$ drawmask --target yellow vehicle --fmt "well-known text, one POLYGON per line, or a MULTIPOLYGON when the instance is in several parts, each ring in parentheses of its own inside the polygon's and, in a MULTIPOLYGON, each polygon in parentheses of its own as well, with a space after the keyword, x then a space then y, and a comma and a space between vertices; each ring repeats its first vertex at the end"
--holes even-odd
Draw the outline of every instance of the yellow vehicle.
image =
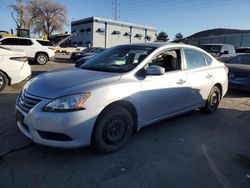
POLYGON ((29 38, 30 37, 30 33, 29 29, 19 29, 19 28, 15 30, 17 31, 16 34, 13 34, 13 30, 12 29, 10 34, 8 31, 6 31, 0 30, 0 38, 9 37, 25 37, 29 38))
POLYGON ((84 49, 84 47, 71 47, 71 45, 66 42, 68 40, 77 33, 75 32, 74 32, 70 34, 66 33, 68 34, 62 34, 54 35, 52 41, 54 44, 55 42, 54 48, 55 52, 62 53, 67 53, 65 54, 71 53, 75 51, 79 51, 84 49))
POLYGON ((0 30, 0 38, 9 37, 13 37, 17 35, 11 34, 9 32, 0 30))

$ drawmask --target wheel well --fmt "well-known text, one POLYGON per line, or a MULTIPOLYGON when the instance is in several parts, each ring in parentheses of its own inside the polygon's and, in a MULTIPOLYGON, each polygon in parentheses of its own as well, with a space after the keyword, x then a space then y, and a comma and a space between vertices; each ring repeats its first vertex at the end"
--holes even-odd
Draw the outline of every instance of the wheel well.
POLYGON ((223 90, 222 89, 222 85, 219 83, 217 83, 213 86, 217 86, 219 89, 221 94, 220 98, 222 98, 222 94, 223 90))
POLYGON ((5 72, 1 70, 0 69, 0 73, 1 71, 6 77, 8 81, 8 83, 6 84, 10 85, 11 83, 11 79, 6 72, 5 72))
POLYGON ((101 115, 103 113, 108 109, 114 106, 121 106, 127 109, 130 113, 132 116, 134 125, 133 129, 135 133, 136 132, 138 127, 138 115, 136 109, 132 103, 128 101, 122 100, 118 101, 117 101, 110 104, 104 108, 100 114, 99 114, 97 119, 96 121, 97 123, 98 119, 101 115))
POLYGON ((48 54, 45 52, 36 52, 35 56, 35 60, 38 54, 44 54, 48 57, 46 58, 49 58, 48 54))

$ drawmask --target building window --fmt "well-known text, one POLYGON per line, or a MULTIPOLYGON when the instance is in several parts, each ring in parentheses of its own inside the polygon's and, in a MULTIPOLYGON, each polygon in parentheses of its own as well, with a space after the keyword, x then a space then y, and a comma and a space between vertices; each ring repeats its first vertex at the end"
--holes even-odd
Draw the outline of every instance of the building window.
POLYGON ((85 31, 89 34, 90 34, 91 30, 90 26, 89 29, 88 27, 85 31))

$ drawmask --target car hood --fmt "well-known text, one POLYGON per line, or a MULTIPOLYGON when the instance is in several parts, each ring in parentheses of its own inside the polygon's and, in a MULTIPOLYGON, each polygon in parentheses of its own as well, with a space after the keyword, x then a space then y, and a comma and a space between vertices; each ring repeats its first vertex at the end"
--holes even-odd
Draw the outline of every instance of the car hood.
POLYGON ((68 95, 79 93, 87 92, 96 87, 119 80, 121 76, 121 73, 113 73, 94 71, 77 68, 73 67, 71 68, 63 68, 50 71, 39 75, 30 80, 24 87, 24 90, 30 94, 40 97, 45 98, 55 98, 68 95))

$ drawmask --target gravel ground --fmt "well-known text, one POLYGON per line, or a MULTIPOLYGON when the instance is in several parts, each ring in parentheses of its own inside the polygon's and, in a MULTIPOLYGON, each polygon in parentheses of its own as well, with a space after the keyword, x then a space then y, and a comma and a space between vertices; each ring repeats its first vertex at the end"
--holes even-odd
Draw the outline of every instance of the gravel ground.
MULTIPOLYGON (((205 115, 197 110, 144 128, 134 135, 129 144, 122 150, 112 154, 106 155, 97 154, 91 147, 71 150, 50 148, 34 144, 20 133, 15 122, 14 108, 15 100, 25 82, 6 88, 0 96, 0 187, 85 187, 153 187, 221 187, 250 187, 250 93, 235 91, 230 91, 222 101, 217 112, 211 115, 205 115)), ((33 76, 53 68, 73 66, 75 64, 64 62, 50 62, 45 66, 32 65, 33 76)))

